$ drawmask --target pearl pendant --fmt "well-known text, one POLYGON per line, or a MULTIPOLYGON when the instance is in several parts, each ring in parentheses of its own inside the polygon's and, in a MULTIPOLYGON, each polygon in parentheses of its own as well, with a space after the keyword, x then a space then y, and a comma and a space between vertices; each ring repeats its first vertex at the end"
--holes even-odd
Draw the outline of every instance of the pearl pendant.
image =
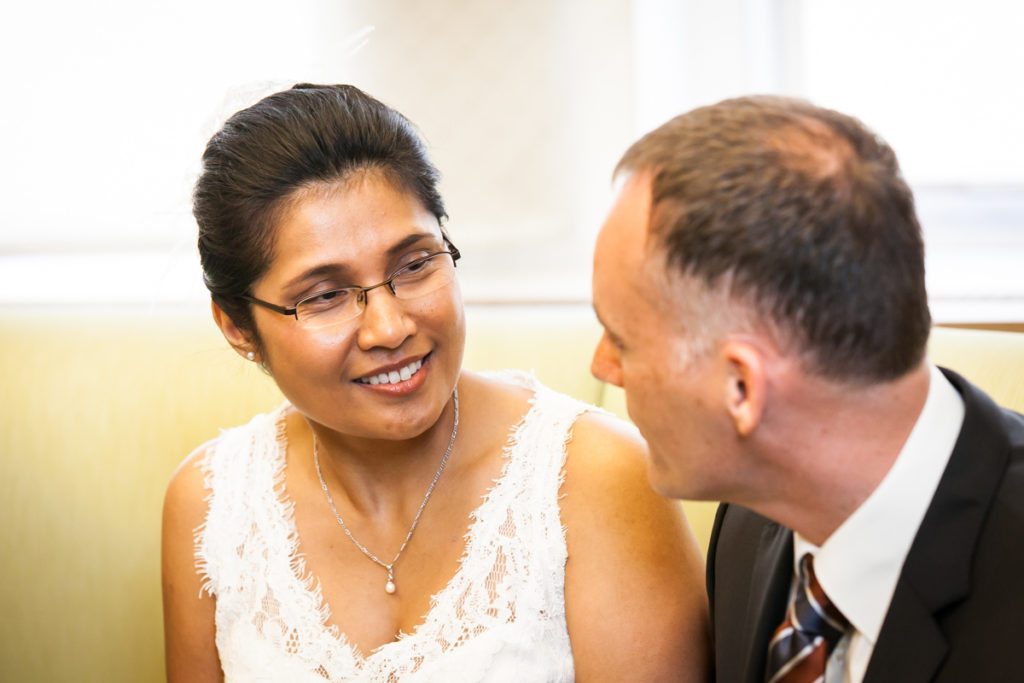
POLYGON ((395 582, 389 580, 385 586, 385 592, 389 594, 394 594, 396 590, 395 582))

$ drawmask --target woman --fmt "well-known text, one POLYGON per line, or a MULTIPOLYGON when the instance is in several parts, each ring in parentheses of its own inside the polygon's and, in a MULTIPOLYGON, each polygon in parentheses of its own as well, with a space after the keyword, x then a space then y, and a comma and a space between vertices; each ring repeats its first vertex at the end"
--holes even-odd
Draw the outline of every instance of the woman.
POLYGON ((201 257, 215 321, 238 354, 265 367, 288 400, 284 406, 201 447, 180 466, 166 493, 163 536, 163 572, 168 678, 173 681, 238 680, 313 681, 697 680, 706 669, 706 618, 699 556, 676 506, 653 495, 646 486, 643 446, 628 428, 523 376, 491 377, 461 371, 465 322, 454 266, 460 255, 440 225, 446 214, 422 142, 404 117, 353 87, 303 85, 271 96, 233 116, 208 144, 194 198, 201 257))

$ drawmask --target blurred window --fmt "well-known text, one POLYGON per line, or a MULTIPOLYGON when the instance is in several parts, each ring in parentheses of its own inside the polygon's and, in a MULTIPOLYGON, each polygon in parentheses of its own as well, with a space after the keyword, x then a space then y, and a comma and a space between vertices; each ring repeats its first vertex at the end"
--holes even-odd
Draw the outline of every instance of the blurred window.
POLYGON ((57 13, 51 4, 18 3, 0 28, 0 59, 11 66, 0 100, 4 201, 0 223, 0 303, 198 303, 205 298, 199 275, 189 197, 204 142, 229 113, 295 81, 353 82, 407 115, 422 129, 442 174, 452 236, 467 257, 459 272, 469 301, 588 301, 592 241, 611 197, 611 171, 622 152, 637 136, 687 108, 748 92, 795 94, 858 116, 893 145, 916 192, 926 233, 933 307, 939 320, 1024 320, 1024 279, 1015 276, 1024 255, 1024 97, 1016 73, 1024 62, 1024 5, 995 1, 891 0, 535 0, 507 3, 299 0, 289 5, 262 0, 73 3, 65 0, 57 13), (139 284, 129 292, 117 285, 129 278, 139 284))

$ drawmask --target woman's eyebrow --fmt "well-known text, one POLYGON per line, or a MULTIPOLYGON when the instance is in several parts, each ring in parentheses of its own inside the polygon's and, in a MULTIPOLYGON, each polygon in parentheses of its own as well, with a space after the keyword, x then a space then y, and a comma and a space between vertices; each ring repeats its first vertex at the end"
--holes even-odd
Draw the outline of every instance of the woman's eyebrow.
POLYGON ((387 249, 386 255, 390 257, 398 255, 414 244, 425 239, 437 239, 437 234, 430 232, 420 232, 416 233, 411 233, 394 245, 387 249))
MULTIPOLYGON (((351 271, 347 265, 339 263, 325 263, 311 268, 285 283, 283 287, 286 291, 298 286, 308 280, 329 275, 342 279, 351 278, 351 271)), ((384 253, 388 258, 392 258, 400 254, 416 243, 426 239, 437 239, 437 234, 430 232, 420 232, 409 234, 398 242, 387 249, 384 253)))
POLYGON ((282 285, 282 288, 286 291, 296 288, 307 281, 326 276, 336 277, 340 279, 345 279, 349 277, 350 271, 345 265, 336 263, 325 263, 305 271, 282 285))

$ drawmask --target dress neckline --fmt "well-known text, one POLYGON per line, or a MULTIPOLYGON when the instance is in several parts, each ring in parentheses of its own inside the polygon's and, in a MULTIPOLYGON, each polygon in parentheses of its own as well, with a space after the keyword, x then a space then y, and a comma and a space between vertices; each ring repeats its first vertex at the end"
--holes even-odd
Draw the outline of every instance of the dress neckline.
POLYGON ((315 605, 316 619, 324 633, 339 647, 349 654, 356 669, 361 670, 374 660, 389 651, 412 640, 422 637, 435 620, 439 604, 455 591, 468 563, 478 546, 477 531, 486 521, 501 489, 508 485, 511 466, 521 458, 514 457, 521 444, 520 436, 525 425, 530 422, 539 406, 542 386, 530 375, 529 382, 524 384, 532 393, 529 399, 529 409, 509 429, 509 434, 500 456, 503 461, 500 474, 481 496, 481 502, 471 511, 469 524, 464 536, 465 544, 455 572, 437 592, 431 595, 427 611, 409 633, 400 630, 397 637, 376 647, 369 654, 364 654, 352 643, 336 623, 330 623, 332 610, 323 595, 319 579, 308 569, 300 550, 300 538, 294 516, 295 503, 287 493, 284 474, 288 442, 285 424, 287 404, 279 408, 273 421, 276 443, 272 498, 277 504, 284 523, 285 542, 288 549, 289 581, 294 581, 296 590, 309 598, 304 604, 315 605))

